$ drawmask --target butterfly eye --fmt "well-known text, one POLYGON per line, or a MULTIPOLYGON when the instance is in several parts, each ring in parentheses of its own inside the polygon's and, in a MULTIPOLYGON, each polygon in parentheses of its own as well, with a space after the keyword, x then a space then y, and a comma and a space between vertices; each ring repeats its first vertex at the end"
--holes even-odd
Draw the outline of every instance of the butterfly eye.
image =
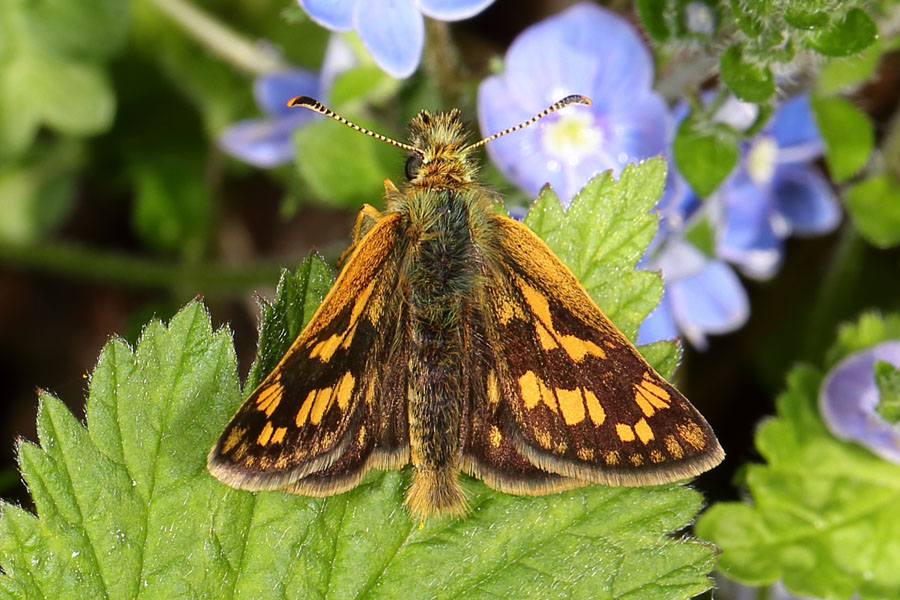
POLYGON ((411 181, 417 176, 418 172, 422 166, 423 162, 422 156, 416 153, 413 153, 408 156, 405 166, 405 174, 407 179, 411 181))

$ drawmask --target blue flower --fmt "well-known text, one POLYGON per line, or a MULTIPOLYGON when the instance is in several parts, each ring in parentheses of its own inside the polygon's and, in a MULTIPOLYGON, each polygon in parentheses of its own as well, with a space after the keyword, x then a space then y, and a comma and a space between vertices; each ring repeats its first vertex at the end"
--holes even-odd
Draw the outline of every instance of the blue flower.
POLYGON ((257 103, 265 114, 265 118, 244 120, 230 126, 220 134, 218 142, 224 151, 240 160, 258 167, 269 168, 291 161, 295 152, 292 136, 294 130, 315 117, 311 111, 291 109, 286 106, 287 100, 298 95, 319 96, 321 89, 319 77, 315 74, 301 69, 294 69, 261 75, 254 82, 253 91, 257 103))
POLYGON ((659 304, 641 324, 637 339, 637 344, 646 344, 683 335, 694 347, 702 350, 707 347, 707 335, 727 333, 743 326, 749 315, 749 303, 745 290, 733 269, 723 261, 709 258, 693 245, 677 236, 662 241, 660 250, 642 264, 642 268, 657 269, 662 272, 664 283, 664 292, 659 304))
POLYGON ((823 146, 811 114, 808 96, 800 95, 780 105, 769 124, 757 135, 743 145, 739 165, 715 194, 714 200, 719 206, 717 255, 737 265, 749 276, 762 279, 770 277, 776 272, 781 263, 785 238, 793 234, 810 235, 827 233, 837 226, 841 217, 839 204, 827 180, 812 162, 822 154, 823 146))
POLYGON ((253 85, 254 98, 265 116, 261 118, 244 120, 230 126, 221 133, 218 139, 219 146, 227 153, 244 162, 262 168, 271 168, 291 161, 295 154, 295 146, 292 140, 294 130, 318 117, 310 111, 287 108, 287 101, 296 96, 305 95, 325 100, 335 76, 355 65, 356 60, 350 48, 338 36, 332 36, 327 47, 320 74, 297 68, 263 74, 256 78, 253 85))
POLYGON ((464 19, 476 15, 495 0, 298 0, 299 4, 315 22, 333 31, 342 32, 355 30, 363 44, 380 68, 394 77, 401 78, 410 76, 418 66, 424 42, 424 15, 438 20, 449 21, 464 19))
POLYGON ((490 77, 481 82, 478 95, 479 121, 483 135, 489 135, 530 118, 553 102, 569 94, 583 94, 593 99, 592 107, 570 107, 514 134, 497 139, 486 147, 490 157, 508 179, 533 196, 548 181, 566 206, 591 177, 608 169, 618 174, 627 163, 663 153, 669 138, 670 119, 664 100, 651 89, 654 71, 650 53, 639 36, 628 22, 604 8, 590 4, 578 4, 527 29, 514 40, 505 57, 505 73, 490 77))
POLYGON ((876 410, 881 396, 874 377, 874 364, 880 360, 900 368, 900 341, 888 341, 847 357, 828 373, 820 391, 819 404, 821 414, 829 430, 837 437, 864 445, 875 454, 889 461, 900 463, 900 430, 881 417, 876 410))

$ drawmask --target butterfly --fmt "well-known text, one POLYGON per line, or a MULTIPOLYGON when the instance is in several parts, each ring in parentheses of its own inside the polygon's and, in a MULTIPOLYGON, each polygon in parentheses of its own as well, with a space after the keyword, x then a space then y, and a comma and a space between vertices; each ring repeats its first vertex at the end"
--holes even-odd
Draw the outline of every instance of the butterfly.
POLYGON ((310 97, 293 98, 288 105, 310 109, 407 151, 406 181, 399 187, 385 180, 386 211, 365 204, 357 218, 351 246, 344 254, 342 270, 321 305, 271 373, 253 390, 227 426, 208 457, 209 472, 229 486, 249 490, 278 490, 318 497, 341 493, 356 486, 370 469, 399 469, 412 462, 412 482, 405 499, 412 516, 464 515, 467 502, 458 478, 463 472, 504 493, 534 495, 547 494, 592 483, 633 486, 661 484, 691 477, 716 466, 725 456, 710 426, 686 398, 650 367, 637 350, 601 311, 572 273, 538 236, 518 221, 496 213, 493 192, 478 182, 475 149, 564 107, 591 104, 587 97, 567 96, 526 122, 468 145, 459 110, 435 114, 423 111, 411 120, 408 145, 353 124, 310 97))

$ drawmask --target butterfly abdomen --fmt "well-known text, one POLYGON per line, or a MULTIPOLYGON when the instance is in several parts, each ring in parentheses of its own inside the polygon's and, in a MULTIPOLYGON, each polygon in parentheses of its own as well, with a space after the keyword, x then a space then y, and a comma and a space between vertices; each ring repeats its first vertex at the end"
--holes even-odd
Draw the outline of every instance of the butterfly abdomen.
POLYGON ((458 193, 444 189, 420 191, 422 202, 414 204, 410 215, 411 241, 408 265, 409 371, 408 407, 410 431, 410 456, 417 473, 407 499, 412 511, 425 515, 437 512, 461 513, 464 508, 464 497, 457 481, 461 451, 461 425, 464 421, 463 373, 462 360, 466 350, 463 346, 462 317, 466 299, 471 297, 476 275, 467 204, 458 193))

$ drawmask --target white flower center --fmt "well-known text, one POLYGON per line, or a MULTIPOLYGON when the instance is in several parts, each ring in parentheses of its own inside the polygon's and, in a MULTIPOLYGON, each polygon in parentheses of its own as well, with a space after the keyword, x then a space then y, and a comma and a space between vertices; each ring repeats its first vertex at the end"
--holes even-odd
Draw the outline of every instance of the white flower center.
POLYGON ((545 127, 542 136, 543 147, 548 154, 568 165, 578 164, 582 159, 590 155, 595 154, 602 140, 602 134, 599 128, 595 127, 591 115, 585 111, 579 111, 566 114, 561 114, 559 118, 545 127))
POLYGON ((753 141, 748 151, 746 159, 746 167, 749 175, 753 181, 762 186, 767 185, 771 182, 775 171, 778 151, 778 145, 774 138, 770 136, 760 136, 753 141))

